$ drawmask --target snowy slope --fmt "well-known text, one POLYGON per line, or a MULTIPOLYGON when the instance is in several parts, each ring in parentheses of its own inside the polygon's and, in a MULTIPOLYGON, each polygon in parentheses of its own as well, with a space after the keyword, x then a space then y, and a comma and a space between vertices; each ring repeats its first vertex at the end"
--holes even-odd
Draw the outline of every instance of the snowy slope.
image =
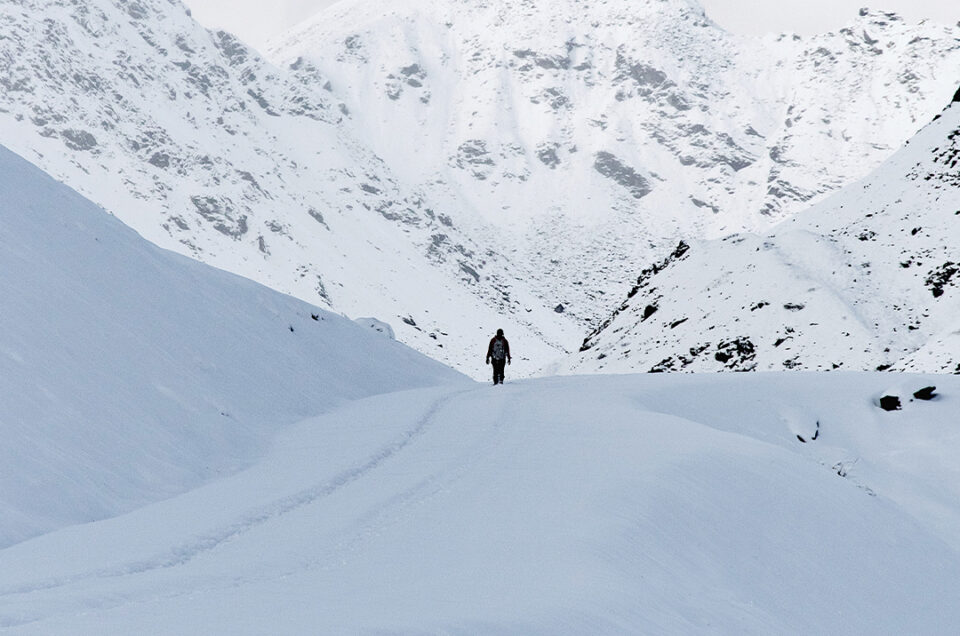
POLYGON ((105 212, 7 150, 0 148, 0 433, 0 547, 54 528, 108 517, 181 492, 245 466, 263 453, 273 434, 293 422, 362 396, 465 379, 460 375, 394 341, 333 314, 153 246, 105 212))
POLYGON ((641 269, 657 249, 682 237, 716 237, 742 230, 761 230, 809 206, 809 201, 868 173, 934 116, 960 79, 960 27, 906 23, 893 15, 865 10, 840 32, 808 38, 786 36, 749 38, 728 34, 708 20, 694 0, 612 2, 592 0, 535 0, 507 3, 476 0, 353 0, 335 5, 279 41, 270 55, 305 77, 330 82, 333 93, 350 109, 346 124, 407 182, 418 184, 432 201, 447 203, 456 224, 469 226, 481 245, 508 246, 517 278, 531 281, 550 304, 588 324, 606 311, 626 275, 641 269))
POLYGON ((890 379, 883 374, 567 377, 491 387, 422 390, 370 398, 290 429, 279 437, 270 455, 248 471, 118 518, 61 530, 0 551, 0 623, 9 634, 196 633, 226 634, 413 633, 610 634, 618 633, 950 634, 960 619, 960 519, 955 422, 960 380, 902 376, 908 391, 935 381, 942 396, 932 402, 906 401, 903 412, 885 413, 872 404, 890 379))
POLYGON ((0 1, 0 142, 112 212, 151 241, 349 316, 373 316, 391 324, 400 339, 437 358, 477 369, 485 340, 498 325, 527 342, 523 355, 542 360, 574 347, 583 333, 543 305, 521 278, 514 277, 506 255, 478 244, 451 221, 450 212, 392 178, 392 169, 340 126, 347 110, 322 82, 278 69, 229 34, 201 29, 178 1, 148 0, 71 2, 64 0, 0 1))
POLYGON ((960 91, 951 106, 873 174, 764 235, 736 234, 717 241, 685 244, 642 273, 630 296, 609 320, 586 339, 583 351, 564 365, 567 370, 642 370, 861 369, 890 368, 909 370, 960 372, 960 340, 957 336, 957 317, 960 307, 956 276, 960 235, 960 91))

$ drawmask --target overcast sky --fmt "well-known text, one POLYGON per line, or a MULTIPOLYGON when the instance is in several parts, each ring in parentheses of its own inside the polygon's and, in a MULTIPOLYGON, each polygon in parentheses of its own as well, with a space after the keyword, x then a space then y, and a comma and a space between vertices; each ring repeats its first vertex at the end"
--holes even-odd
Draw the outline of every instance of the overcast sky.
MULTIPOLYGON (((956 24, 960 19, 960 0, 825 0, 701 0, 701 4, 713 20, 729 31, 752 34, 793 32, 805 35, 835 30, 851 22, 861 6, 899 13, 905 18, 915 21, 926 18, 947 24, 956 24)), ((208 26, 228 29, 255 46, 260 46, 270 38, 332 4, 335 0, 275 0, 269 3, 258 0, 185 0, 197 19, 208 26)), ((626 3, 633 0, 619 0, 626 3)))

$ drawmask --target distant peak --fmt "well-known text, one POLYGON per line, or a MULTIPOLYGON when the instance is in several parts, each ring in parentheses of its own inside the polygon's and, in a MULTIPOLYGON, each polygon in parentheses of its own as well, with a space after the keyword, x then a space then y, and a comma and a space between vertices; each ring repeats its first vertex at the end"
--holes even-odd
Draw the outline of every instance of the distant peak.
POLYGON ((898 13, 878 10, 873 10, 867 7, 864 7, 859 10, 859 17, 868 19, 867 21, 875 23, 884 24, 888 22, 900 22, 904 20, 898 13))

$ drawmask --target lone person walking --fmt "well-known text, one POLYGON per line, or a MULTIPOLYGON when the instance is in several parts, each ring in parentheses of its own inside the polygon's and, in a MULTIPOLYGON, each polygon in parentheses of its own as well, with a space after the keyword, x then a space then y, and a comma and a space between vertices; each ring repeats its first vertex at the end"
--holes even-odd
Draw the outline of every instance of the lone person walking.
POLYGON ((505 364, 511 363, 511 357, 509 344, 504 335, 503 329, 498 329, 495 337, 492 338, 489 344, 486 359, 488 365, 492 360, 493 372, 493 381, 494 385, 503 383, 505 364))

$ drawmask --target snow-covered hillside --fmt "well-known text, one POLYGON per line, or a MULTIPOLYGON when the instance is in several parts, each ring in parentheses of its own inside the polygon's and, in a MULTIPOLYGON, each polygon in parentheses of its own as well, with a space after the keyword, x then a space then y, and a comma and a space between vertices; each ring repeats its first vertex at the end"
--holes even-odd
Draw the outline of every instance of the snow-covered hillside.
POLYGON ((683 244, 641 274, 629 297, 614 315, 585 340, 583 352, 567 363, 567 370, 625 371, 811 369, 886 369, 960 372, 960 337, 956 320, 960 312, 960 264, 960 90, 952 104, 905 147, 871 175, 764 235, 734 234, 717 241, 683 244))
POLYGON ((465 380, 461 375, 382 335, 300 301, 153 246, 105 212, 7 150, 0 147, 0 436, 0 547, 55 528, 109 517, 176 494, 244 467, 264 452, 273 435, 289 424, 351 400, 377 393, 465 380))
POLYGON ((369 398, 292 428, 279 436, 268 457, 247 471, 112 520, 69 527, 0 551, 0 625, 9 634, 199 633, 212 634, 396 633, 599 634, 947 634, 960 622, 960 481, 956 424, 960 378, 903 376, 901 389, 912 391, 934 381, 941 396, 931 402, 904 400, 903 411, 887 413, 872 404, 890 380, 888 375, 835 373, 567 378, 488 386, 431 389, 369 398))
POLYGON ((809 38, 785 36, 758 39, 730 35, 709 21, 694 0, 535 0, 501 3, 478 0, 356 0, 341 2, 281 40, 270 56, 293 66, 301 76, 326 83, 351 112, 346 124, 407 182, 418 184, 432 201, 445 203, 457 225, 468 225, 480 244, 508 249, 518 278, 533 281, 541 297, 588 324, 609 309, 625 278, 640 270, 658 248, 681 237, 716 237, 742 230, 760 230, 809 206, 809 201, 866 174, 910 137, 938 111, 960 79, 960 25, 909 24, 887 13, 864 11, 840 32, 809 38))
POLYGON ((70 2, 65 0, 0 1, 0 87, 0 142, 112 212, 151 241, 351 316, 374 316, 391 324, 400 339, 439 359, 482 367, 482 346, 498 325, 527 343, 522 356, 541 360, 573 347, 582 332, 543 305, 495 247, 477 244, 452 221, 450 209, 433 206, 422 194, 393 180, 391 168, 350 136, 340 124, 347 110, 322 82, 277 69, 226 32, 208 32, 193 21, 179 1, 150 0, 70 2))
POLYGON ((735 39, 708 22, 692 1, 515 3, 404 1, 346 3, 288 38, 275 67, 226 33, 202 30, 177 0, 6 0, 0 3, 0 141, 122 219, 151 241, 351 316, 371 316, 389 323, 400 340, 479 377, 484 343, 496 327, 504 327, 518 348, 518 373, 528 374, 578 343, 623 291, 622 281, 648 261, 662 241, 762 225, 798 209, 803 200, 857 177, 895 148, 930 116, 960 66, 957 29, 906 23, 871 12, 842 33, 810 39, 735 39))

